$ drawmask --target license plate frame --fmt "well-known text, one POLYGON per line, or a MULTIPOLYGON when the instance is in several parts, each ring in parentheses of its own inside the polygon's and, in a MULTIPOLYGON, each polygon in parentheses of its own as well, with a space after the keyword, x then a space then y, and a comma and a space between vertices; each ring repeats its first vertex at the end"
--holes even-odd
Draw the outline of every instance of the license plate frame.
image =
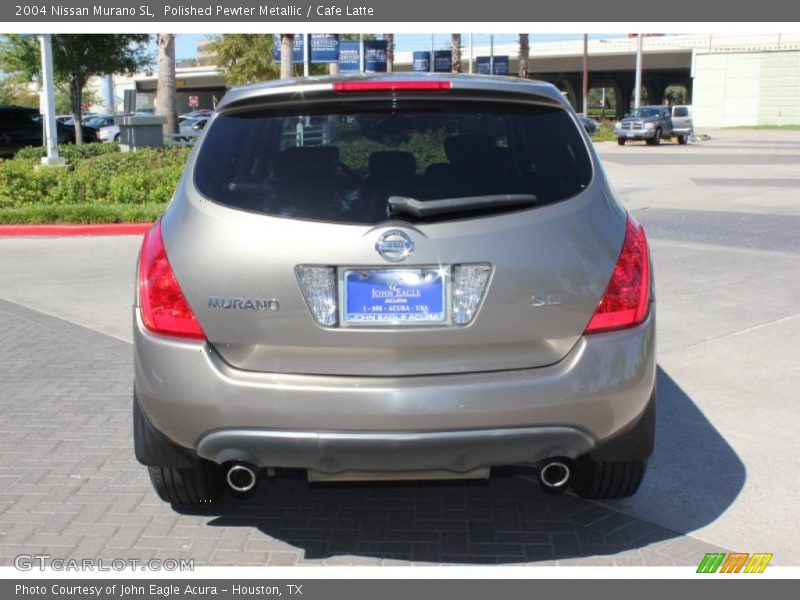
POLYGON ((341 327, 418 327, 447 325, 450 320, 450 270, 439 266, 392 267, 344 267, 339 269, 340 323, 341 327), (415 285, 414 278, 418 281, 429 280, 423 286, 415 285), (368 307, 363 296, 370 293, 368 307), (414 310, 423 304, 427 310, 414 310), (389 284, 395 285, 396 289, 390 291, 389 284), (357 303, 361 304, 362 310, 356 309, 357 303), (378 290, 377 298, 371 290, 378 290), (414 290, 419 290, 419 296, 413 294, 414 290))

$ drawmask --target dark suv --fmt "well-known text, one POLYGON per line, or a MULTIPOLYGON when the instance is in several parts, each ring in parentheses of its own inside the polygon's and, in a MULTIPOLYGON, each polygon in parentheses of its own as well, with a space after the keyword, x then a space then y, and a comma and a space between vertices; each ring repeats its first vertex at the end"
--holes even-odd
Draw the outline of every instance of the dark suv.
MULTIPOLYGON (((0 157, 11 157, 20 149, 30 146, 42 146, 44 138, 44 120, 37 109, 17 106, 0 106, 0 157)), ((58 144, 74 143, 75 139, 74 128, 56 123, 58 144)), ((92 141, 89 132, 84 132, 84 141, 92 141)))

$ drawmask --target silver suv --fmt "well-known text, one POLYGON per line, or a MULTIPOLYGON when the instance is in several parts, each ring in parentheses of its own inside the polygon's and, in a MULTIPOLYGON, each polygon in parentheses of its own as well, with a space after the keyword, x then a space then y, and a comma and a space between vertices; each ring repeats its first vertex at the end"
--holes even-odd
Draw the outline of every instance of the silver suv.
POLYGON ((556 88, 548 84, 493 77, 414 75, 276 82, 231 90, 223 99, 190 157, 171 204, 146 237, 140 254, 134 320, 135 358, 134 432, 136 453, 162 499, 177 504, 213 502, 227 486, 240 494, 253 489, 262 469, 303 468, 311 481, 488 477, 491 466, 524 465, 536 469, 544 490, 558 492, 570 487, 585 498, 619 498, 636 492, 653 446, 655 407, 655 317, 650 261, 644 232, 617 201, 585 132, 556 88))

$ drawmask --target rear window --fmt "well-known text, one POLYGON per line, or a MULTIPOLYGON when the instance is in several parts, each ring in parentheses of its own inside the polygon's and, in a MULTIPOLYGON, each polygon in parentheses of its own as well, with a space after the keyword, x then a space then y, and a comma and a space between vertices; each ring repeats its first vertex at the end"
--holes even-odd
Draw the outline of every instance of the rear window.
MULTIPOLYGON (((591 162, 577 126, 566 111, 553 107, 454 102, 418 103, 365 102, 342 104, 341 110, 309 110, 298 113, 252 110, 218 115, 206 133, 196 161, 194 176, 195 187, 207 198, 230 207, 277 216, 334 222, 375 224, 388 218, 389 197, 401 196, 421 201, 511 195, 534 195, 536 207, 575 196, 589 184, 592 174, 591 162)), ((475 210, 467 215, 454 212, 414 218, 421 221, 476 216, 475 210)), ((490 201, 480 214, 520 209, 500 202, 493 207, 490 201)))
POLYGON ((688 115, 688 108, 686 107, 675 107, 673 110, 673 116, 678 117, 687 117, 688 115))

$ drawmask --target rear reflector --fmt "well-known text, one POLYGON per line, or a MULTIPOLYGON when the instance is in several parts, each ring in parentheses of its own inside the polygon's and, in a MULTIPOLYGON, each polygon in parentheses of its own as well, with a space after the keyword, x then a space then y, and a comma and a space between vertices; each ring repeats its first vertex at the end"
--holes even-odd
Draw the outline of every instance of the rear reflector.
POLYGON ((148 330, 156 334, 192 339, 205 339, 205 335, 179 286, 167 257, 163 243, 161 232, 161 223, 159 219, 144 237, 139 264, 139 299, 143 323, 148 330))
POLYGON ((347 81, 337 82, 333 84, 333 91, 341 93, 375 92, 378 91, 445 91, 451 89, 451 81, 437 81, 421 80, 419 81, 347 81))
POLYGON ((650 286, 649 264, 646 238, 643 228, 629 215, 626 228, 626 233, 621 252, 606 290, 597 308, 584 333, 594 333, 630 327, 637 325, 644 321, 648 313, 650 286))

